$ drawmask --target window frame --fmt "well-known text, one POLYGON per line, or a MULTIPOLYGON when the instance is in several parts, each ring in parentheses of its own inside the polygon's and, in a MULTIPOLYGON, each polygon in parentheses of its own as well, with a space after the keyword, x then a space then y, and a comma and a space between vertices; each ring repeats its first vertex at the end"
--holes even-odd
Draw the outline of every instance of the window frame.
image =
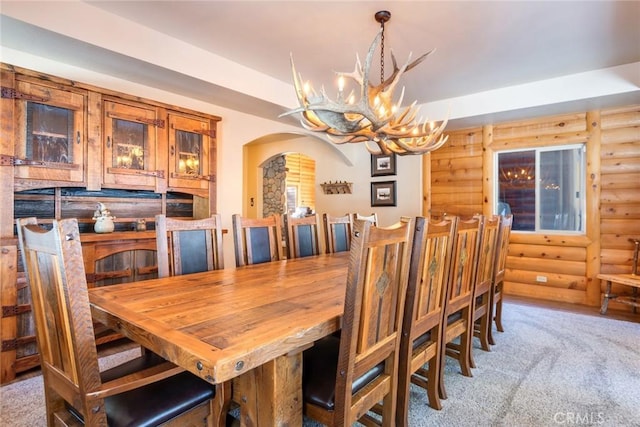
POLYGON ((492 188, 492 195, 493 203, 491 208, 493 213, 497 215, 500 190, 500 181, 499 158, 500 154, 530 151, 535 152, 535 199, 534 203, 535 215, 534 230, 514 230, 512 231, 531 234, 543 234, 564 235, 587 236, 587 225, 588 205, 586 189, 588 165, 587 162, 587 141, 573 143, 560 145, 542 146, 534 146, 520 147, 512 149, 498 150, 493 150, 492 156, 493 164, 493 174, 494 178, 492 188), (545 229, 541 228, 541 214, 540 210, 541 196, 541 182, 540 157, 542 152, 549 152, 575 149, 580 148, 582 152, 582 163, 579 172, 581 176, 580 183, 580 209, 581 213, 580 224, 580 230, 576 231, 572 230, 567 230, 545 229))

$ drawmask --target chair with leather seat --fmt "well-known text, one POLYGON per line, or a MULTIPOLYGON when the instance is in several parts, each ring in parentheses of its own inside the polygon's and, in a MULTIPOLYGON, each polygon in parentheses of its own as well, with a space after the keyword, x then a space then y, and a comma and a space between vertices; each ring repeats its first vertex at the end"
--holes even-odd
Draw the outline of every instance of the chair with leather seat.
MULTIPOLYGON (((476 278, 474 287, 473 326, 473 336, 479 339, 481 347, 484 351, 490 351, 489 331, 492 322, 491 315, 492 313, 491 306, 493 287, 493 273, 497 248, 497 243, 501 220, 501 216, 497 215, 484 217, 484 222, 477 265, 476 278)), ((470 349, 470 363, 472 368, 476 367, 473 357, 473 344, 470 349)))
MULTIPOLYGON (((222 241, 223 232, 221 214, 214 214, 207 218, 200 219, 178 218, 167 217, 163 213, 155 216, 156 241, 158 262, 158 277, 166 277, 222 269, 224 268, 224 261, 222 241)), ((229 381, 218 388, 220 398, 219 402, 223 405, 221 409, 222 413, 228 413, 231 406, 231 382, 229 381)))
MULTIPOLYGON (((468 377, 472 376, 470 357, 473 329, 473 297, 475 281, 484 217, 480 215, 469 219, 458 219, 454 241, 448 286, 443 325, 443 349, 445 355, 457 359, 462 374, 468 377)), ((441 399, 447 398, 444 376, 445 357, 442 355, 441 362, 440 379, 438 385, 441 399)))
POLYGON ((507 257, 509 248, 509 241, 513 223, 513 215, 502 216, 500 227, 497 246, 497 250, 495 256, 495 263, 493 271, 491 311, 490 318, 494 320, 489 324, 489 341, 494 346, 495 342, 493 335, 493 321, 495 321, 496 329, 501 332, 504 332, 502 321, 502 313, 503 291, 507 257))
POLYGON ((280 260, 284 259, 283 252, 282 229, 282 222, 280 214, 274 214, 265 218, 248 218, 237 214, 232 215, 236 267, 280 260))
POLYGON ((323 216, 323 221, 326 253, 333 253, 345 251, 349 251, 350 249, 352 230, 352 217, 348 213, 343 216, 335 216, 325 213, 323 216))
POLYGON ((374 226, 379 226, 377 213, 373 213, 369 215, 363 215, 359 213, 353 213, 352 216, 352 220, 355 221, 356 219, 367 220, 372 222, 374 226))
POLYGON ((340 336, 330 335, 320 340, 303 353, 303 394, 305 415, 329 426, 352 425, 356 420, 366 425, 380 424, 368 411, 373 409, 381 415, 381 425, 394 426, 396 408, 398 352, 411 246, 412 221, 402 222, 388 228, 378 228, 368 221, 356 220, 354 227, 354 236, 351 243, 342 328, 340 336))
POLYGON ((224 268, 224 263, 222 245, 222 226, 220 214, 215 214, 208 218, 198 219, 171 218, 161 214, 155 217, 157 254, 158 260, 158 276, 163 277, 215 270, 224 268))
POLYGON ((438 393, 442 339, 443 317, 449 278, 449 273, 457 216, 440 221, 435 221, 420 217, 416 217, 406 299, 404 313, 402 335, 400 345, 398 403, 396 425, 407 426, 411 383, 423 387, 430 407, 438 410, 442 408, 438 393))
POLYGON ((221 417, 217 412, 215 387, 150 352, 110 370, 99 372, 98 360, 77 220, 73 219, 53 221, 52 229, 48 231, 38 226, 35 217, 18 220, 18 238, 30 289, 45 392, 47 424, 52 425, 168 426, 199 425, 213 426, 221 417))
POLYGON ((320 219, 318 214, 314 214, 299 218, 286 214, 284 217, 288 254, 288 258, 297 258, 321 254, 321 241, 320 243, 321 230, 320 219))

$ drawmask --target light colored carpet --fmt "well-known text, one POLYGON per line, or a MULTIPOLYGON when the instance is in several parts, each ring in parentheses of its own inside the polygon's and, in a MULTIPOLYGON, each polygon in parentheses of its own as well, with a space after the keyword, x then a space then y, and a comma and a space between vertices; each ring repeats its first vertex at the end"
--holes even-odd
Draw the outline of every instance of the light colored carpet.
MULTIPOLYGON (((410 419, 410 427, 435 426, 533 426, 640 426, 640 323, 615 320, 602 316, 581 315, 509 302, 505 304, 505 333, 496 333, 497 345, 488 353, 475 347, 474 355, 477 366, 472 379, 462 376, 453 360, 447 360, 445 380, 449 398, 445 400, 441 411, 434 411, 426 405, 424 395, 418 387, 412 389, 410 419)), ((6 385, 0 388, 0 426, 31 427, 45 426, 42 381, 40 375, 32 378, 6 385)), ((101 364, 112 365, 136 354, 135 349, 101 359, 101 364)), ((305 427, 317 426, 314 422, 305 421, 305 427)))

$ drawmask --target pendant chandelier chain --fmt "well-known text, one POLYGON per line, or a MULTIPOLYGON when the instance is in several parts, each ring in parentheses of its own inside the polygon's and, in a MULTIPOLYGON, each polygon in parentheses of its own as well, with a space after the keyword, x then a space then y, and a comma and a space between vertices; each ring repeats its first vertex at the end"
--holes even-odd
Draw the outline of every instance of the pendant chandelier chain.
POLYGON ((381 85, 384 81, 384 57, 385 35, 385 22, 381 20, 381 48, 380 69, 381 67, 380 74, 380 79, 381 85))

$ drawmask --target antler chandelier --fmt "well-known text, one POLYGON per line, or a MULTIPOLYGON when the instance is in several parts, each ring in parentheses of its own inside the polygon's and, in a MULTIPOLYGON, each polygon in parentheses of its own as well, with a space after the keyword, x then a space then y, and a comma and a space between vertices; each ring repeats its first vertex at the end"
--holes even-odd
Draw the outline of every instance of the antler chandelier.
POLYGON ((393 93, 402 75, 423 61, 433 50, 411 62, 411 53, 405 64, 399 68, 392 51, 393 72, 385 81, 384 74, 384 25, 392 15, 387 11, 380 11, 375 14, 376 21, 382 26, 369 49, 363 68, 357 55, 355 69, 352 73, 339 72, 337 97, 335 101, 329 99, 323 87, 319 94, 308 84, 303 84, 303 78, 296 71, 292 55, 291 60, 294 86, 300 106, 281 115, 282 116, 301 113, 301 123, 307 130, 326 133, 329 140, 336 144, 364 142, 368 151, 373 154, 388 154, 395 153, 399 155, 422 154, 438 149, 447 141, 448 136, 441 135, 447 123, 446 119, 438 125, 423 119, 415 120, 419 110, 416 106, 416 101, 406 108, 401 107, 404 94, 404 86, 397 102, 393 103, 393 93), (381 43, 380 63, 381 67, 381 81, 379 85, 373 85, 369 79, 374 52, 381 43), (356 99, 356 91, 352 89, 349 95, 345 96, 345 79, 350 79, 358 85, 359 99, 356 99))

